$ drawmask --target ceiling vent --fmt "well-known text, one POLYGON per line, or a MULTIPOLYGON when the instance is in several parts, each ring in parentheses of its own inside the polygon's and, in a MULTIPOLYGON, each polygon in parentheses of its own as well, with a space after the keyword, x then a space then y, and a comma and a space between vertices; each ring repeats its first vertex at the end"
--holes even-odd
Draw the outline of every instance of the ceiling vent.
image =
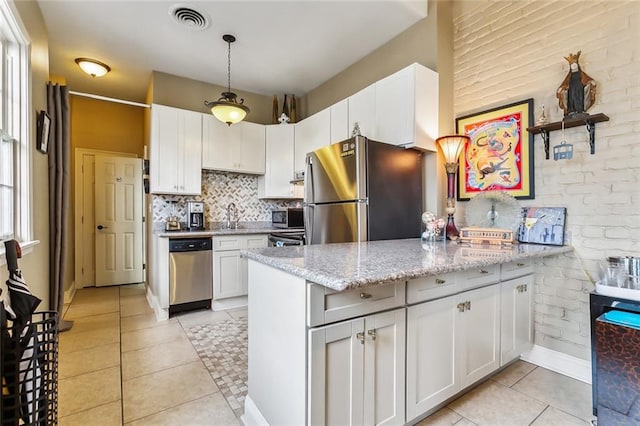
POLYGON ((170 7, 169 13, 175 21, 193 31, 200 31, 209 27, 210 19, 206 13, 195 10, 193 7, 183 4, 177 4, 170 7))

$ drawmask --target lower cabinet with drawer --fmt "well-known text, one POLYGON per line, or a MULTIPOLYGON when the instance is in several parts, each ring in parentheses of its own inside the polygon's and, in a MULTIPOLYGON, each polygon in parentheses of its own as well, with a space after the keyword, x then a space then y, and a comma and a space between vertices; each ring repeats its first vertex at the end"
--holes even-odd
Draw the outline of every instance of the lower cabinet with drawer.
POLYGON ((250 259, 249 264, 249 391, 245 401, 245 424, 413 424, 439 406, 516 358, 530 347, 532 328, 531 295, 533 291, 532 265, 528 263, 497 265, 390 283, 380 283, 344 291, 336 291, 250 259))
POLYGON ((213 296, 214 300, 246 295, 247 293, 247 260, 240 256, 240 249, 268 247, 267 234, 249 235, 217 236, 213 237, 214 261, 213 296))

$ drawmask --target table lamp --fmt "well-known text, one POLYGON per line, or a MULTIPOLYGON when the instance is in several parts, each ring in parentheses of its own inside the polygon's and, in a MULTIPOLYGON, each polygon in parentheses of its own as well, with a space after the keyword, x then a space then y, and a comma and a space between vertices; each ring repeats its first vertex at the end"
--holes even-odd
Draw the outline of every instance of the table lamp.
POLYGON ((465 135, 449 135, 440 137, 436 141, 442 150, 445 160, 445 168, 447 176, 447 202, 445 210, 448 216, 446 228, 446 234, 449 239, 459 236, 459 232, 456 227, 454 222, 455 204, 455 178, 458 168, 458 158, 466 143, 470 141, 469 137, 465 135))

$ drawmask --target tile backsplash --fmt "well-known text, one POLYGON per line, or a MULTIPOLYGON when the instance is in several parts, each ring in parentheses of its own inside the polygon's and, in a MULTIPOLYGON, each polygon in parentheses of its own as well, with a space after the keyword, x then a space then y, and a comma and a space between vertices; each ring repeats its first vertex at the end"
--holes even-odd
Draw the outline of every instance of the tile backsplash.
POLYGON ((229 203, 234 203, 238 210, 238 218, 240 222, 257 221, 271 222, 271 210, 288 207, 302 207, 302 201, 268 200, 258 199, 258 176, 225 172, 202 170, 202 194, 198 196, 189 196, 150 194, 153 214, 153 222, 164 222, 171 213, 171 202, 176 201, 176 212, 182 222, 187 220, 187 201, 201 201, 205 202, 206 222, 222 222, 226 220, 226 208, 229 203))

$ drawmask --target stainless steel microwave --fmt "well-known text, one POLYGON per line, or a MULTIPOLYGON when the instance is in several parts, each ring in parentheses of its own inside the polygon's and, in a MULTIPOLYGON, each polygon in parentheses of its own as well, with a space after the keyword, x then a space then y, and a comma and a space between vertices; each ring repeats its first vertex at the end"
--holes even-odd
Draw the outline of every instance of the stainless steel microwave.
POLYGON ((285 208, 287 209, 272 210, 272 226, 279 228, 304 228, 303 209, 301 208, 285 208))

